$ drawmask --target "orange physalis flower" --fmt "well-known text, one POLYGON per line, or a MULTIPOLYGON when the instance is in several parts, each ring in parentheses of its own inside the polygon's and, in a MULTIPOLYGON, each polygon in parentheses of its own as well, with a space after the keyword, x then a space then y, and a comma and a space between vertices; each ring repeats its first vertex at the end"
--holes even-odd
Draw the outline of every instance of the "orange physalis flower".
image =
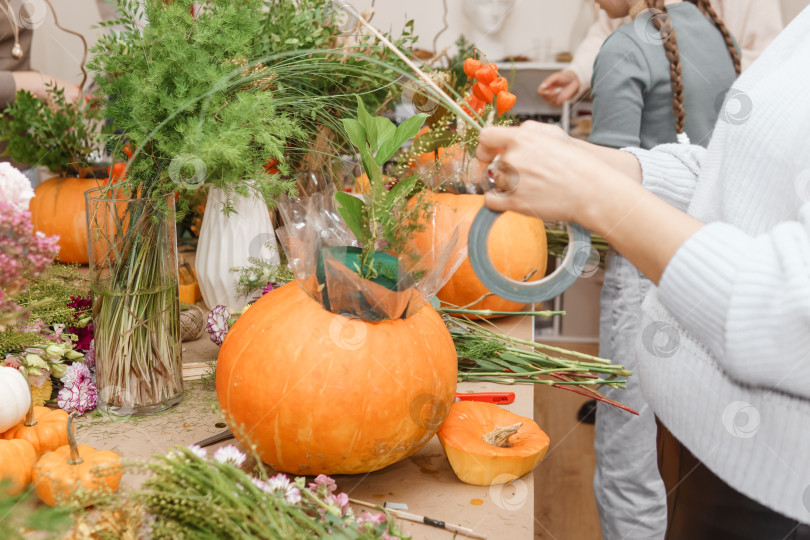
POLYGON ((490 85, 491 89, 495 95, 499 94, 501 92, 508 92, 509 88, 508 81, 503 77, 497 77, 490 85))
POLYGON ((498 69, 496 64, 491 63, 491 64, 486 65, 476 71, 475 78, 481 83, 485 85, 490 85, 498 76, 498 69))
POLYGON ((466 76, 470 79, 474 79, 476 73, 483 65, 482 61, 472 58, 467 58, 464 63, 463 69, 466 76))
POLYGON ((497 94, 497 105, 498 115, 500 116, 504 114, 513 108, 515 104, 517 99, 515 95, 508 92, 503 91, 497 94))
POLYGON ((494 94, 488 85, 481 82, 474 84, 472 90, 474 96, 483 102, 491 104, 493 100, 494 94))

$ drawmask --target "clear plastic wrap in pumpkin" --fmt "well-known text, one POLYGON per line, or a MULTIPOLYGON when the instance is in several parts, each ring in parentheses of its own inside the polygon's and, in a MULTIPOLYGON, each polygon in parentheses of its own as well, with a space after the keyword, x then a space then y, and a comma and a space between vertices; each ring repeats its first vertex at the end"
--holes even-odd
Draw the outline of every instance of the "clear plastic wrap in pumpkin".
POLYGON ((378 246, 373 260, 374 276, 361 278, 358 271, 362 246, 338 213, 335 197, 336 189, 332 187, 308 197, 293 199, 289 197, 278 204, 285 226, 277 231, 296 279, 308 294, 328 311, 345 314, 371 322, 410 317, 432 299, 466 258, 466 239, 462 239, 458 227, 452 230, 432 225, 436 213, 429 198, 423 194, 425 205, 412 238, 400 253, 393 253, 383 244, 378 246))
POLYGON ((381 469, 416 453, 435 433, 448 414, 456 392, 457 358, 453 341, 439 313, 428 302, 466 256, 455 233, 436 239, 435 248, 423 258, 377 251, 372 259, 378 271, 372 279, 361 279, 354 265, 361 247, 336 210, 334 189, 303 199, 285 201, 280 205, 286 226, 279 234, 297 280, 264 295, 240 317, 228 334, 218 357, 217 397, 236 436, 245 444, 254 444, 261 458, 275 469, 294 474, 359 474, 381 469))

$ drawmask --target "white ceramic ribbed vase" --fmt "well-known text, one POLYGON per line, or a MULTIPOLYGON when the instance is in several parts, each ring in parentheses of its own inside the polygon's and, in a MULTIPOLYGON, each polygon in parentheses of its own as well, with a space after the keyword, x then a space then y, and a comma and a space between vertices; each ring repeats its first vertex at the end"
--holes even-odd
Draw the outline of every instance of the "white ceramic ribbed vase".
POLYGON ((218 305, 226 305, 231 311, 244 309, 250 298, 241 297, 237 291, 238 272, 231 272, 232 268, 248 266, 250 257, 278 264, 280 260, 275 241, 275 233, 266 204, 260 199, 240 196, 235 194, 228 197, 222 189, 212 187, 209 193, 200 233, 195 263, 195 267, 200 288, 206 306, 211 309, 218 305), (236 212, 227 215, 222 211, 228 199, 236 212))

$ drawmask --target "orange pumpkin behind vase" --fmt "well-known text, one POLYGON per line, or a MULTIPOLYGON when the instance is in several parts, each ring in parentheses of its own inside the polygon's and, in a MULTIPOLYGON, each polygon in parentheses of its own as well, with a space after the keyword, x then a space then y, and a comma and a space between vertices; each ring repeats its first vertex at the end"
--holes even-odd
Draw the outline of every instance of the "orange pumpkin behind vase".
POLYGON ((60 252, 58 257, 61 262, 85 264, 89 263, 84 191, 107 184, 107 179, 65 177, 55 176, 45 181, 35 188, 35 196, 30 203, 30 209, 35 230, 43 233, 48 236, 57 235, 59 239, 60 252))
MULTIPOLYGON (((544 277, 547 263, 547 245, 545 227, 542 220, 507 211, 494 225, 490 238, 489 254, 497 269, 505 276, 515 280, 537 280, 544 277)), ((422 231, 415 233, 415 242, 419 251, 428 252, 436 230, 451 231, 458 227, 460 241, 466 245, 472 222, 484 203, 484 195, 440 193, 425 193, 428 200, 435 204, 435 214, 432 221, 426 223, 422 231)), ((468 257, 436 296, 442 301, 453 306, 472 310, 519 311, 526 306, 491 295, 488 290, 478 279, 468 257)))

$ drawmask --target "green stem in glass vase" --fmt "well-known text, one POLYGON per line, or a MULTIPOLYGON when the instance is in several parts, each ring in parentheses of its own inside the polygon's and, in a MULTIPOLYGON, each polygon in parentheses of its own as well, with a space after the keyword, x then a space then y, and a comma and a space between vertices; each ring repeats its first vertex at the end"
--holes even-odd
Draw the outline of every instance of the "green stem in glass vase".
POLYGON ((106 249, 104 266, 109 276, 105 279, 94 279, 93 289, 99 388, 104 406, 124 410, 159 406, 182 394, 182 366, 179 354, 179 303, 177 295, 176 259, 173 231, 174 222, 171 207, 163 208, 156 206, 146 196, 126 201, 111 198, 96 200, 94 207, 95 228, 91 233, 95 249, 106 249))

